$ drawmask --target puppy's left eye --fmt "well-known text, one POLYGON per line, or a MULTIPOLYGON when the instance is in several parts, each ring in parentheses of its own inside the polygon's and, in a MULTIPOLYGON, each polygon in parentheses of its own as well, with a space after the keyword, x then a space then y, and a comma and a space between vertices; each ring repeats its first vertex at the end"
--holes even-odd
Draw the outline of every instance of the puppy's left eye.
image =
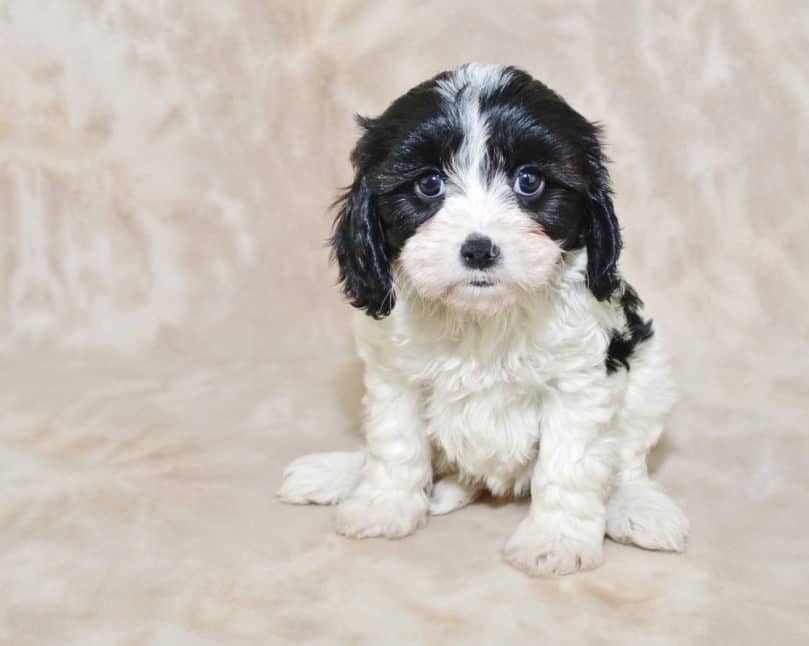
POLYGON ((420 197, 428 199, 433 199, 443 195, 445 188, 445 184, 441 175, 436 172, 431 172, 424 175, 417 180, 415 184, 415 191, 420 197))
POLYGON ((527 197, 534 197, 540 194, 544 188, 545 182, 543 177, 534 167, 526 166, 517 170, 513 187, 513 190, 520 195, 527 197))

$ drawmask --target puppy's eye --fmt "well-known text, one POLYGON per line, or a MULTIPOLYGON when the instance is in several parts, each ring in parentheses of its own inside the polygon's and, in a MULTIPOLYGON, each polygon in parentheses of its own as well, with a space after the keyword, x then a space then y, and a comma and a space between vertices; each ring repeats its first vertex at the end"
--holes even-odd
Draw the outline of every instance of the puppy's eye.
POLYGON ((445 187, 444 181, 440 174, 436 172, 431 172, 424 175, 415 182, 415 191, 421 198, 432 199, 439 197, 444 193, 445 187))
POLYGON ((541 174, 534 167, 526 166, 519 169, 516 175, 513 190, 520 195, 528 197, 534 197, 540 194, 544 188, 545 182, 541 174))

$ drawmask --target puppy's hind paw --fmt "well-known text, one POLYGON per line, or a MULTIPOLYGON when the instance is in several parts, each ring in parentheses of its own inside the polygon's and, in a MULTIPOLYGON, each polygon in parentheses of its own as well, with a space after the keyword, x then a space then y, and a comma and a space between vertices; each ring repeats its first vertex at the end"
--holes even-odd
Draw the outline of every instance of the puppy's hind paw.
POLYGON ((293 504, 334 504, 347 497, 357 485, 360 479, 364 456, 363 452, 332 452, 305 455, 291 462, 284 471, 282 484, 277 494, 282 501, 293 504))
POLYGON ((434 515, 440 515, 449 513, 465 507, 476 500, 482 491, 479 486, 461 482, 457 475, 450 475, 443 478, 434 485, 429 500, 429 514, 434 515))
POLYGON ((682 552, 685 548, 689 526, 688 520, 676 504, 650 481, 645 480, 621 486, 612 495, 607 506, 607 533, 612 540, 621 543, 630 543, 647 549, 682 552))

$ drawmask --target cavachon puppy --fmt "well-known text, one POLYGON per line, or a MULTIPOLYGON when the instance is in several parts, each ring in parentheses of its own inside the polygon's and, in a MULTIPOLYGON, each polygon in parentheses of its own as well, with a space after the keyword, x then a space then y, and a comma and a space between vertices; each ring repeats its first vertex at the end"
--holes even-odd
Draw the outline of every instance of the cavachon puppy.
POLYGON ((336 504, 336 531, 351 537, 403 537, 425 525, 428 514, 444 514, 469 504, 485 490, 496 496, 530 496, 530 511, 503 548, 506 561, 531 575, 561 575, 601 564, 604 538, 660 550, 683 550, 689 526, 684 514, 647 476, 646 455, 658 439, 674 397, 669 370, 659 341, 637 295, 616 269, 622 244, 598 130, 545 85, 515 67, 466 63, 411 89, 377 118, 359 118, 363 133, 353 153, 355 180, 342 198, 331 242, 345 293, 358 311, 355 323, 356 344, 365 366, 364 431, 366 446, 363 452, 317 453, 296 459, 286 470, 279 494, 286 502, 336 504))

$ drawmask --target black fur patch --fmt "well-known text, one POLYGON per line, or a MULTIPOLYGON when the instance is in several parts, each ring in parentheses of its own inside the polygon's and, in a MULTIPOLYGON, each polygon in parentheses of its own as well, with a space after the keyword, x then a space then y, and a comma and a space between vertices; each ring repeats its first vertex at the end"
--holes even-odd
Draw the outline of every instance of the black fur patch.
POLYGON ((654 335, 652 320, 644 320, 638 311, 644 306, 636 292, 628 283, 624 283, 625 289, 620 302, 626 318, 626 324, 623 330, 613 330, 605 361, 608 375, 614 373, 622 366, 629 370, 630 366, 629 359, 638 345, 654 335))

